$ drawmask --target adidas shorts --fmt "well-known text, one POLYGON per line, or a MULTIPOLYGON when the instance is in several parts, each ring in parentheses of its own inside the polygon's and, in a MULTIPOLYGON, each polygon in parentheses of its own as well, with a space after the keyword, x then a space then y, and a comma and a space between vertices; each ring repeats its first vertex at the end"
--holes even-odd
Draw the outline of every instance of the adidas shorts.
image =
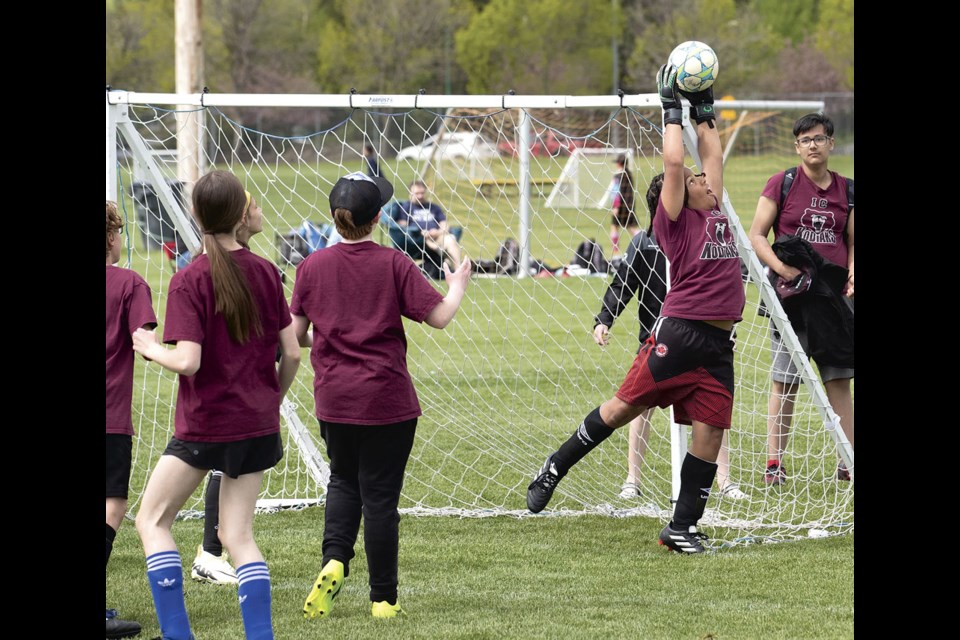
POLYGON ((173 455, 195 468, 210 470, 215 469, 234 479, 242 475, 270 469, 278 463, 284 454, 280 432, 273 434, 231 442, 189 442, 172 438, 162 455, 173 455))
POLYGON ((673 405, 675 421, 689 426, 694 420, 718 428, 729 429, 731 424, 734 390, 733 345, 730 332, 700 321, 672 318, 661 318, 655 327, 653 334, 644 344, 616 394, 617 398, 631 405, 666 407, 673 405))
POLYGON ((132 451, 132 436, 124 434, 108 434, 106 434, 106 498, 128 498, 128 490, 131 471, 132 451))

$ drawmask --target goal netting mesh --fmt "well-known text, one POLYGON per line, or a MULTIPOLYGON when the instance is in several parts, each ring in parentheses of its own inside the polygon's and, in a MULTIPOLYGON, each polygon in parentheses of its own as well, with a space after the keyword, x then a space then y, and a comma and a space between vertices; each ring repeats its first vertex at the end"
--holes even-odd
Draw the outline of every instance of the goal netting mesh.
MULTIPOLYGON (((611 258, 609 188, 616 155, 628 154, 642 227, 650 221, 642 198, 651 177, 662 171, 660 110, 653 98, 626 106, 580 98, 561 108, 340 108, 210 106, 173 107, 174 100, 137 100, 137 95, 111 91, 108 102, 108 199, 113 188, 129 231, 121 263, 147 278, 162 330, 169 281, 177 265, 176 254, 191 250, 194 237, 188 227, 190 181, 178 176, 177 145, 188 134, 199 151, 196 173, 222 168, 234 172, 263 207, 264 231, 251 240, 251 250, 277 263, 291 294, 297 256, 305 250, 296 233, 308 222, 318 229, 330 222, 327 194, 340 174, 366 169, 361 152, 366 143, 376 149, 381 172, 395 185, 397 199, 406 199, 407 185, 417 177, 427 181, 430 197, 463 232, 460 245, 473 260, 493 259, 506 238, 519 239, 534 268, 517 276, 475 276, 455 321, 443 332, 407 321, 408 363, 423 410, 400 504, 402 513, 466 516, 526 515, 525 490, 546 456, 568 437, 586 414, 616 391, 638 350, 636 301, 631 302, 612 328, 610 345, 601 350, 590 337, 610 275, 563 276, 580 242, 593 238, 611 258), (115 126, 115 162, 111 171, 110 141, 115 126)), ((767 457, 767 403, 770 391, 770 319, 758 314, 761 291, 758 263, 740 231, 740 253, 750 268, 745 277, 747 305, 737 329, 735 410, 730 434, 730 478, 746 496, 735 500, 715 490, 701 525, 718 544, 781 540, 853 530, 853 482, 837 482, 836 467, 841 451, 823 389, 802 353, 794 353, 809 383, 799 386, 785 462, 790 477, 784 485, 769 487, 761 479, 767 457)), ((545 516, 592 513, 669 519, 676 472, 670 454, 684 443, 672 442, 669 411, 656 410, 640 481, 641 498, 617 497, 626 475, 627 429, 622 429, 574 468, 559 486, 545 516)), ((790 128, 797 117, 814 109, 770 102, 752 106, 725 106, 718 122, 726 152, 725 182, 731 218, 749 221, 767 177, 796 163, 790 128)), ((261 498, 266 507, 322 503, 328 470, 313 410, 312 373, 307 354, 283 409, 284 459, 266 475, 261 498)), ((177 376, 137 359, 134 397, 134 463, 129 508, 135 513, 147 478, 172 433, 177 376)), ((185 507, 189 514, 202 513, 202 486, 185 507)), ((379 228, 374 239, 389 246, 388 231, 379 228)), ((778 325, 785 318, 775 301, 771 309, 778 325)))

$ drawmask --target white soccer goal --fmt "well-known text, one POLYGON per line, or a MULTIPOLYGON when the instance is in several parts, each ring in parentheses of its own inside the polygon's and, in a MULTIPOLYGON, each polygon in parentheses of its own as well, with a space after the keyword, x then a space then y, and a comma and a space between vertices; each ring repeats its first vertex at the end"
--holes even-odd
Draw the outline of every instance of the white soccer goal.
MULTIPOLYGON (((381 170, 404 200, 409 181, 422 176, 453 225, 464 227, 461 244, 472 259, 492 259, 507 236, 519 240, 526 264, 565 265, 583 238, 606 238, 610 212, 596 207, 609 185, 615 154, 629 154, 640 204, 650 178, 662 170, 660 105, 657 96, 434 96, 143 94, 111 90, 107 95, 106 195, 118 202, 131 230, 121 264, 139 271, 151 286, 161 329, 173 263, 167 253, 198 246, 189 215, 190 182, 176 177, 191 161, 197 174, 216 168, 233 171, 264 207, 264 232, 251 240, 252 250, 278 263, 289 292, 296 272, 282 254, 291 232, 308 220, 319 226, 329 221, 327 193, 339 175, 362 168, 362 147, 367 141, 377 149, 381 170), (479 134, 484 144, 456 162, 441 163, 429 156, 396 160, 398 150, 420 143, 439 132, 479 134), (577 208, 550 202, 572 164, 593 166, 600 192, 588 191, 577 208), (158 162, 175 151, 186 119, 198 123, 200 157, 158 162), (152 232, 161 242, 143 242, 152 232)), ((607 278, 535 278, 524 268, 517 277, 474 279, 456 320, 442 333, 408 322, 408 363, 423 409, 401 503, 402 513, 471 516, 525 516, 525 489, 545 457, 569 435, 586 413, 615 392, 637 351, 637 315, 633 302, 616 323, 609 347, 601 351, 590 337, 607 278)), ((822 103, 718 102, 718 110, 733 111, 734 118, 717 122, 728 145, 725 206, 737 231, 739 250, 748 267, 747 307, 738 328, 736 405, 730 438, 731 477, 747 495, 746 500, 712 497, 703 523, 713 539, 727 544, 805 538, 811 528, 836 535, 853 529, 853 483, 838 483, 834 473, 840 455, 852 470, 853 457, 812 367, 803 355, 738 221, 737 211, 752 211, 768 176, 796 163, 790 126, 799 115, 822 108, 822 103), (770 381, 769 319, 756 313, 763 299, 805 379, 798 395, 786 462, 791 477, 780 487, 763 484, 770 381)), ((643 499, 630 501, 617 497, 626 473, 626 428, 576 466, 558 489, 545 516, 590 513, 668 518, 672 510, 672 452, 685 446, 685 430, 669 428, 667 411, 655 414, 641 485, 643 499)), ((306 505, 322 501, 328 473, 313 411, 311 367, 306 357, 283 410, 284 460, 265 477, 263 506, 306 505)), ((176 377, 138 359, 134 398, 135 456, 129 508, 135 513, 146 478, 172 433, 176 377)), ((186 508, 202 512, 200 490, 186 508)), ((684 137, 695 163, 695 139, 684 137)), ((637 214, 644 227, 649 214, 641 207, 637 214)), ((389 245, 386 229, 374 237, 389 245)))
POLYGON ((561 171, 560 175, 549 194, 545 206, 555 208, 565 207, 579 209, 584 208, 607 209, 612 208, 611 179, 611 168, 616 159, 621 155, 626 157, 628 170, 632 171, 633 159, 633 150, 628 148, 607 147, 595 148, 583 148, 579 147, 574 149, 561 171))

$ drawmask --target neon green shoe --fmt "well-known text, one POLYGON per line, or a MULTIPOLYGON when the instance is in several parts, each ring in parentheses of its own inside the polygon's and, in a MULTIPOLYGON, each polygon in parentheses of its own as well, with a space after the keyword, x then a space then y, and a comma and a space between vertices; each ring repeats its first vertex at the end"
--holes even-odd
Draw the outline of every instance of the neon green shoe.
POLYGON ((303 608, 304 618, 326 618, 330 614, 332 603, 344 583, 344 564, 337 560, 330 560, 322 569, 311 591, 306 600, 303 608))
POLYGON ((400 607, 399 603, 392 605, 386 601, 372 602, 372 616, 375 618, 391 618, 406 614, 400 607))

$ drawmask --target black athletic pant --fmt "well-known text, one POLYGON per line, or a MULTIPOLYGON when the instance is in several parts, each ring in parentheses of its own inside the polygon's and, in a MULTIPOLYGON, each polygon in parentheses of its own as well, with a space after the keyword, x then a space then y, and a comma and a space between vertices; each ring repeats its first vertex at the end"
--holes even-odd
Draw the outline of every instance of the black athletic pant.
POLYGON ((415 436, 417 418, 403 423, 377 426, 342 424, 320 421, 321 434, 326 444, 331 470, 327 493, 323 547, 323 566, 331 559, 341 560, 349 574, 349 562, 353 557, 362 515, 364 522, 364 545, 368 562, 371 602, 386 601, 396 603, 398 578, 399 514, 397 510, 406 466, 415 436))

